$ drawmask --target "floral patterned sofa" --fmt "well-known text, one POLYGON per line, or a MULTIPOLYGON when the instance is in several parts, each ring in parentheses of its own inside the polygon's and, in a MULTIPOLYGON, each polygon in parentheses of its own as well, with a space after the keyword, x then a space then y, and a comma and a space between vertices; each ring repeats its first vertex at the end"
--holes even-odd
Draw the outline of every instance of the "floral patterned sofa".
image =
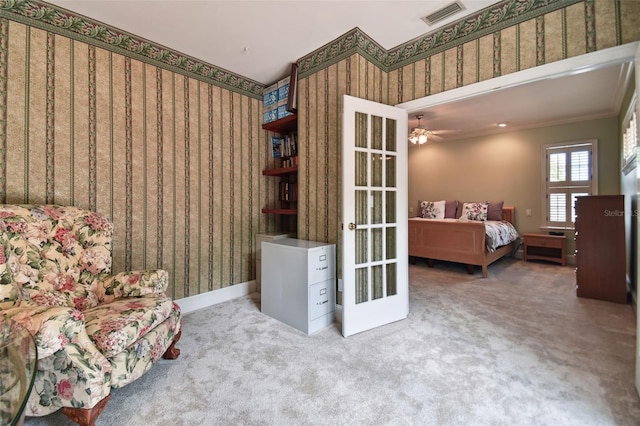
POLYGON ((38 365, 35 381, 26 409, 26 416, 43 416, 63 408, 64 413, 77 423, 91 425, 102 411, 110 397, 111 390, 127 385, 148 371, 160 358, 175 359, 180 354, 175 345, 180 336, 182 315, 179 306, 165 294, 169 275, 163 270, 123 272, 111 276, 112 223, 97 213, 77 208, 51 205, 0 205, 0 313, 27 328, 35 337, 38 354, 38 365))

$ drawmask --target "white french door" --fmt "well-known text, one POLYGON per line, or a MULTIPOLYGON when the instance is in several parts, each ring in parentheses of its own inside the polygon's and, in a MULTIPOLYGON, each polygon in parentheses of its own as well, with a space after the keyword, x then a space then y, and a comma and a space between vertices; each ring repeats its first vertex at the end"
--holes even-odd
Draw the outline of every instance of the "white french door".
POLYGON ((345 95, 343 102, 343 204, 343 256, 342 333, 345 337, 386 324, 406 318, 408 314, 407 183, 407 114, 406 110, 345 95))
MULTIPOLYGON (((636 365, 635 384, 637 392, 640 394, 640 313, 638 307, 638 298, 640 282, 640 271, 636 268, 635 286, 636 296, 636 365)), ((638 101, 636 104, 636 113, 640 118, 640 44, 638 44, 635 53, 635 88, 638 101)), ((636 166, 637 186, 637 194, 640 198, 640 165, 636 166)), ((635 258, 636 265, 640 265, 640 241, 636 241, 636 260, 635 258)), ((640 215, 636 210, 632 215, 632 220, 635 220, 637 225, 635 229, 640 229, 640 215)), ((640 158, 640 146, 636 146, 637 158, 640 158)), ((640 129, 636 129, 638 134, 640 134, 640 129)), ((640 123, 636 122, 638 127, 640 123)))

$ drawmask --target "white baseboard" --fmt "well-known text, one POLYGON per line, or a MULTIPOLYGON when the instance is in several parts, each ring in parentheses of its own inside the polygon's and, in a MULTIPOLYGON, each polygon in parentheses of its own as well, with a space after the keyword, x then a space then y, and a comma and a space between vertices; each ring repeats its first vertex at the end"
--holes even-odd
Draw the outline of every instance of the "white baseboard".
POLYGON ((175 301, 180 307, 183 314, 187 314, 191 312, 247 295, 256 291, 256 282, 254 280, 248 282, 236 284, 231 286, 184 298, 175 300, 175 301))

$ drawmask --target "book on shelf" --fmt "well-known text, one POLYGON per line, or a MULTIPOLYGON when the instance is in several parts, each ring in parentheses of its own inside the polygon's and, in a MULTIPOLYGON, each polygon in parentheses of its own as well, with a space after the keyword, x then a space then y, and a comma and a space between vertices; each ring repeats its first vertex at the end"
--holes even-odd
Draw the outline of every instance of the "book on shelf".
POLYGON ((297 155, 297 146, 296 135, 294 134, 290 134, 285 137, 285 155, 288 157, 293 157, 297 155))
POLYGON ((297 154, 297 145, 296 138, 295 134, 282 137, 272 136, 271 140, 272 148, 272 154, 274 158, 291 157, 295 157, 297 154))
POLYGON ((284 138, 281 138, 273 136, 271 139, 272 147, 272 154, 273 158, 279 158, 283 157, 283 152, 284 138))
POLYGON ((279 199, 282 201, 297 201, 298 197, 298 183, 280 182, 280 190, 279 199))
POLYGON ((296 155, 295 157, 283 158, 282 165, 283 168, 288 168, 298 166, 298 158, 296 155))

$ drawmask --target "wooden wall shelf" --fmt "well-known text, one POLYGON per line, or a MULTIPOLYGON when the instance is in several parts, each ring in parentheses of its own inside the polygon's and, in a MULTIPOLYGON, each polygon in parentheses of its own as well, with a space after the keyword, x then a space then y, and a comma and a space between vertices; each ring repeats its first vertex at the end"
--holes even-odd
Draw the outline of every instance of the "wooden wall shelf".
POLYGON ((297 215, 297 212, 298 213, 296 209, 276 209, 278 208, 273 209, 263 208, 261 213, 270 214, 291 215, 297 215))
POLYGON ((263 169, 262 174, 266 176, 283 176, 296 173, 298 172, 298 165, 290 167, 282 168, 277 168, 264 170, 263 169))
POLYGON ((297 130, 297 115, 294 114, 268 123, 262 124, 262 129, 273 132, 282 134, 286 134, 297 130))

